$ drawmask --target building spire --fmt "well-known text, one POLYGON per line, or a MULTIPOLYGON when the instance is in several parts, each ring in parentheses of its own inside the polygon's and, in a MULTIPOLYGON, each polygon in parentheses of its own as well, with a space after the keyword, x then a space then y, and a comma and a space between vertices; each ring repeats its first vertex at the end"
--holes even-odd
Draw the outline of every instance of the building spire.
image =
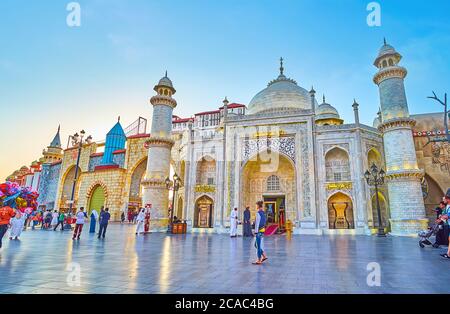
POLYGON ((323 103, 326 103, 326 99, 324 93, 323 96, 323 103))
POLYGON ((386 37, 384 37, 384 45, 387 45, 386 37))
POLYGON ((118 122, 120 122, 120 118, 121 118, 119 114, 118 118, 118 122))
POLYGON ((281 57, 280 58, 280 75, 284 75, 284 71, 283 62, 284 59, 281 57))
POLYGON ((168 77, 168 73, 166 69, 165 73, 165 77, 168 77))

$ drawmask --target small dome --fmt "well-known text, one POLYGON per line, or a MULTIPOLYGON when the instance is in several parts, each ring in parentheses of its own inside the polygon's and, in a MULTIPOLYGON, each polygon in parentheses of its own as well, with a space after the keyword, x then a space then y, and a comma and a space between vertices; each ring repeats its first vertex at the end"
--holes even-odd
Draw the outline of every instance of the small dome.
POLYGON ((172 91, 173 95, 176 91, 171 80, 170 79, 167 75, 167 71, 166 70, 165 76, 159 80, 158 84, 154 87, 154 89, 157 93, 160 87, 164 87, 168 88, 172 91))
POLYGON ((324 96, 323 103, 318 106, 316 110, 316 120, 333 119, 340 119, 340 117, 338 111, 331 105, 325 102, 325 98, 324 96))
POLYGON ((169 87, 173 88, 173 85, 171 80, 166 76, 162 78, 161 78, 158 84, 158 85, 163 86, 169 87))
POLYGON ((382 47, 380 49, 377 57, 374 62, 374 65, 377 66, 380 60, 385 57, 391 56, 397 61, 395 62, 399 62, 402 57, 395 49, 394 47, 386 43, 386 41, 384 41, 384 43, 382 47))
POLYGON ((377 127, 381 124, 380 117, 376 117, 373 122, 373 127, 375 128, 379 128, 377 127))

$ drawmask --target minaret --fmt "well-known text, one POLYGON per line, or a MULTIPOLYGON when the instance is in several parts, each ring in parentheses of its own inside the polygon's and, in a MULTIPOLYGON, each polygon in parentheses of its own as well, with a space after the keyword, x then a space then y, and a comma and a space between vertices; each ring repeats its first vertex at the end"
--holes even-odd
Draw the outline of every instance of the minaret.
POLYGON ((45 149, 43 151, 43 156, 40 160, 41 163, 49 164, 60 161, 63 157, 61 144, 60 135, 60 126, 58 126, 58 128, 57 132, 49 146, 45 149))
POLYGON ((166 74, 153 89, 158 93, 149 100, 153 107, 153 112, 151 133, 150 138, 147 143, 149 147, 148 152, 148 160, 146 173, 142 184, 144 188, 143 195, 143 205, 152 204, 150 224, 151 231, 167 231, 168 221, 169 192, 166 187, 165 180, 169 177, 170 167, 171 149, 174 143, 171 137, 172 131, 172 113, 177 104, 176 100, 171 97, 176 91, 173 86, 171 81, 167 76, 167 71, 166 74))
POLYGON ((426 229, 427 225, 421 186, 421 179, 424 173, 418 167, 412 133, 412 128, 415 124, 415 120, 410 119, 404 85, 404 80, 408 70, 398 65, 402 57, 396 50, 385 41, 374 63, 379 70, 374 76, 373 81, 379 87, 381 111, 381 122, 378 127, 379 131, 383 134, 386 165, 386 180, 389 196, 391 231, 392 235, 416 235, 418 231, 426 229))

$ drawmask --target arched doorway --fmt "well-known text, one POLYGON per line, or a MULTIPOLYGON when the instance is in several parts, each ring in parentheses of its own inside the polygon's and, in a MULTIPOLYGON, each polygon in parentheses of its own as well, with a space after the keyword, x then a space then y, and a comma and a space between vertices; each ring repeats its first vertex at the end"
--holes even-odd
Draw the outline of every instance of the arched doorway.
POLYGON ((105 192, 102 186, 100 185, 95 186, 92 191, 89 200, 88 215, 88 217, 94 208, 98 213, 99 213, 102 206, 105 206, 106 197, 105 192))
POLYGON ((426 211, 426 215, 429 220, 433 222, 436 218, 436 214, 433 209, 436 208, 442 200, 442 198, 445 194, 433 178, 426 173, 422 181, 422 190, 424 199, 424 203, 426 211))
POLYGON ((183 199, 181 196, 178 200, 177 207, 177 213, 176 215, 178 219, 182 219, 183 217, 183 199))
POLYGON ((144 158, 135 168, 132 174, 131 179, 129 196, 128 209, 132 211, 138 211, 141 206, 142 208, 142 188, 141 183, 146 171, 147 165, 147 158, 144 158))
MULTIPOLYGON (((388 227, 387 205, 387 204, 386 200, 384 196, 381 192, 378 192, 378 197, 379 201, 380 209, 382 224, 384 228, 388 227)), ((373 229, 374 228, 378 228, 379 226, 378 213, 376 199, 376 194, 373 194, 371 202, 372 208, 373 229)))
MULTIPOLYGON (((69 206, 69 202, 71 199, 75 178, 76 166, 72 166, 66 173, 66 174, 63 179, 62 191, 61 195, 60 204, 60 209, 67 210, 68 210, 69 206)), ((74 203, 72 207, 73 209, 77 208, 77 187, 81 173, 81 169, 79 168, 78 167, 77 175, 77 179, 75 183, 74 203)))
POLYGON ((353 206, 351 198, 347 195, 343 193, 339 192, 330 197, 328 201, 328 211, 329 225, 329 229, 354 229, 354 223, 353 206))
POLYGON ((212 228, 213 224, 213 218, 214 202, 210 197, 206 196, 202 196, 197 200, 195 204, 194 219, 194 228, 212 228))
POLYGON ((243 167, 241 171, 241 209, 249 205, 253 218, 256 213, 256 202, 263 201, 267 217, 267 224, 278 224, 281 229, 284 229, 284 224, 288 219, 293 220, 296 218, 296 170, 292 161, 284 155, 272 151, 269 158, 258 154, 257 156, 248 160, 243 167))

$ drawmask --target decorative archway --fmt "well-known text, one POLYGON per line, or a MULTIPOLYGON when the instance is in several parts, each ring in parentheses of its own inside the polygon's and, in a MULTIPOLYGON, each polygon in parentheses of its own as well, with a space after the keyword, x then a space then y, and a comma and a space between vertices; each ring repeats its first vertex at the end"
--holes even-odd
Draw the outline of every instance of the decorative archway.
POLYGON ((195 204, 194 217, 194 228, 213 228, 213 221, 214 203, 213 199, 205 195, 198 198, 195 204))
POLYGON ((132 172, 130 184, 129 195, 129 203, 130 207, 137 209, 142 206, 142 200, 141 202, 142 194, 142 187, 141 183, 146 171, 147 165, 147 156, 137 163, 132 172))
POLYGON ((91 189, 89 195, 89 205, 87 210, 88 216, 94 209, 98 212, 100 212, 101 207, 104 207, 106 203, 106 191, 103 185, 101 184, 95 184, 91 189))
POLYGON ((349 156, 348 152, 344 149, 340 147, 334 147, 330 149, 325 153, 325 160, 326 182, 334 182, 351 181, 350 168, 349 156))
POLYGON ((434 208, 436 208, 439 204, 445 194, 442 190, 438 184, 429 174, 425 174, 422 183, 422 189, 427 218, 431 221, 434 221, 436 217, 436 213, 434 212, 434 208))
POLYGON ((177 206, 177 210, 176 215, 178 219, 182 219, 183 217, 183 198, 181 197, 178 198, 177 206))
POLYGON ((337 192, 329 197, 328 202, 328 211, 329 229, 354 229, 354 224, 353 203, 351 197, 341 192, 337 192))
POLYGON ((244 208, 249 205, 253 217, 256 213, 256 201, 263 201, 270 222, 277 223, 281 212, 285 215, 283 221, 288 219, 292 220, 296 218, 297 207, 296 203, 297 199, 296 188, 296 168, 293 160, 281 153, 275 152, 271 152, 270 158, 264 158, 268 156, 258 155, 251 158, 245 163, 241 169, 241 184, 240 188, 241 194, 240 201, 241 199, 240 208, 244 208))
MULTIPOLYGON (((65 208, 69 207, 67 202, 71 199, 73 186, 75 178, 76 167, 74 164, 73 166, 69 168, 63 176, 61 181, 62 182, 62 187, 60 199, 60 208, 65 208)), ((76 202, 77 196, 76 198, 77 192, 77 187, 80 181, 81 170, 82 169, 78 167, 77 178, 75 185, 74 201, 76 202)), ((77 204, 74 204, 73 208, 75 208, 77 204)))
POLYGON ((370 168, 372 164, 375 164, 379 169, 383 168, 382 165, 382 158, 380 153, 376 148, 372 147, 368 152, 367 154, 368 168, 370 168))
POLYGON ((198 162, 197 160, 196 173, 196 184, 199 185, 214 185, 217 183, 215 182, 216 176, 216 160, 213 158, 207 155, 208 156, 203 156, 198 162))
MULTIPOLYGON (((381 217, 382 221, 382 224, 384 228, 388 227, 387 203, 387 202, 384 196, 381 192, 378 192, 378 196, 379 200, 381 217)), ((376 195, 375 192, 372 196, 371 202, 372 210, 373 228, 378 228, 379 224, 378 217, 378 213, 376 201, 376 195)))

